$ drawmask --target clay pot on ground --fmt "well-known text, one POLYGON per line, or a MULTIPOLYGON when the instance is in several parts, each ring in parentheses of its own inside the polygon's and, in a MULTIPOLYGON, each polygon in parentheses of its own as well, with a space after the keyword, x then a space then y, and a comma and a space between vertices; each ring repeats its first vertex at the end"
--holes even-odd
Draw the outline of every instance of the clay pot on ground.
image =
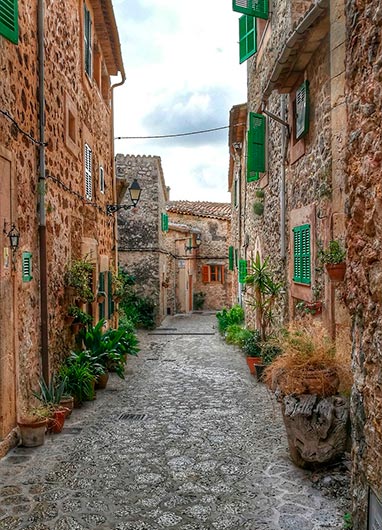
POLYGON ((311 371, 307 370, 303 372, 291 369, 287 370, 281 370, 273 374, 271 388, 274 392, 277 388, 283 395, 294 394, 314 394, 321 398, 334 395, 338 392, 340 380, 336 371, 329 368, 319 370, 317 369, 311 371))
POLYGON ((106 388, 109 377, 109 373, 107 372, 105 372, 105 373, 98 376, 95 385, 95 389, 104 389, 106 388))
POLYGON ((64 396, 60 401, 60 403, 59 403, 62 408, 66 409, 66 413, 65 418, 68 418, 71 414, 74 407, 74 398, 71 396, 64 396))
POLYGON ((66 409, 62 407, 54 410, 51 418, 49 418, 48 423, 48 431, 55 433, 60 433, 62 430, 64 425, 66 414, 66 409))
POLYGON ((346 270, 346 263, 344 262, 342 263, 327 263, 326 265, 326 269, 330 280, 333 281, 343 281, 344 279, 345 274, 346 270))
POLYGON ((45 418, 37 421, 30 421, 26 419, 22 419, 18 422, 18 426, 20 430, 21 438, 21 442, 23 446, 28 447, 36 447, 44 444, 45 440, 45 433, 46 431, 47 421, 45 418))
POLYGON ((253 357, 247 356, 246 359, 247 364, 252 375, 255 375, 256 372, 255 367, 256 364, 261 364, 262 360, 261 357, 253 357))

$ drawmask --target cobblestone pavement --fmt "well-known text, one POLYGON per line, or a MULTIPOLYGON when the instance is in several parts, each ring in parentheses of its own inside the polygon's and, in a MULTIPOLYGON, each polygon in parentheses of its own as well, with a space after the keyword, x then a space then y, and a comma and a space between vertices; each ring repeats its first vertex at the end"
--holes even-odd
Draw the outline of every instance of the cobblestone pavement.
POLYGON ((238 350, 224 343, 218 334, 214 334, 215 316, 208 314, 196 314, 191 317, 181 316, 168 318, 162 326, 165 330, 141 334, 141 351, 139 358, 129 359, 125 382, 112 377, 106 390, 98 392, 97 400, 73 412, 62 433, 48 437, 44 446, 32 449, 18 447, 0 461, 0 529, 57 530, 106 529, 123 530, 242 530, 303 530, 340 529, 344 510, 338 500, 325 496, 313 487, 308 473, 294 467, 288 459, 287 444, 278 405, 265 388, 250 376, 243 356, 238 350))

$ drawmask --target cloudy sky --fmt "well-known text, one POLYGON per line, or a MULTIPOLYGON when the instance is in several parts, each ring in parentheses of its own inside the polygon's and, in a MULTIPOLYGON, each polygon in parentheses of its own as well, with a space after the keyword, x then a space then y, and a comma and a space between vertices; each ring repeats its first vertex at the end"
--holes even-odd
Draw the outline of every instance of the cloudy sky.
MULTIPOLYGON (((238 38, 238 14, 232 11, 232 0, 112 0, 119 31, 127 80, 124 86, 115 90, 115 136, 146 136, 172 134, 208 129, 228 125, 229 113, 232 106, 246 101, 246 65, 239 65, 238 38)), ((156 155, 161 157, 166 184, 171 187, 171 200, 203 200, 228 202, 227 183, 229 157, 228 146, 228 133, 226 129, 222 131, 187 137, 152 140, 116 140, 115 152, 125 154, 156 155)))

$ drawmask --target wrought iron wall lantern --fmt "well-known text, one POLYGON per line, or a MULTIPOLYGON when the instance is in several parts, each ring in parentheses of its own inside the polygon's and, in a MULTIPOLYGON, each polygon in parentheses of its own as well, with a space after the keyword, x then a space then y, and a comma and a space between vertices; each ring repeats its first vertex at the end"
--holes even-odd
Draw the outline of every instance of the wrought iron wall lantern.
POLYGON ((131 202, 133 204, 124 204, 106 205, 106 211, 107 215, 111 215, 116 212, 122 209, 124 210, 128 210, 131 208, 136 207, 140 199, 142 189, 135 178, 130 187, 128 188, 131 202))
POLYGON ((4 223, 3 232, 9 240, 9 244, 12 254, 12 259, 13 269, 16 270, 15 258, 15 254, 19 246, 20 237, 20 233, 14 223, 11 225, 11 229, 7 232, 7 224, 5 220, 4 219, 4 223))
POLYGON ((185 252, 190 251, 194 249, 198 249, 200 246, 202 242, 201 234, 198 233, 196 236, 195 240, 196 246, 189 245, 185 245, 185 252))

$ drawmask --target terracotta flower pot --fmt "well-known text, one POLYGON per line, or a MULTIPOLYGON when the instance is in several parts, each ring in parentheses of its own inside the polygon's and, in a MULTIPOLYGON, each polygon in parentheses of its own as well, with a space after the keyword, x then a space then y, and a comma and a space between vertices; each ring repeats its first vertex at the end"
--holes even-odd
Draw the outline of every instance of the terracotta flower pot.
POLYGON ((261 357, 253 357, 247 356, 246 359, 247 364, 252 375, 255 375, 256 372, 255 367, 256 364, 260 364, 262 360, 261 357))
POLYGON ((337 264, 327 263, 326 265, 326 269, 329 277, 331 281, 343 281, 344 279, 345 274, 346 270, 346 263, 344 262, 342 263, 335 263, 337 264))
POLYGON ((71 396, 64 396, 60 401, 60 406, 65 409, 66 414, 64 418, 68 418, 71 414, 74 407, 74 398, 71 396))
POLYGON ((29 421, 25 419, 21 419, 18 423, 18 426, 20 430, 21 436, 22 445, 26 447, 34 447, 39 446, 44 444, 45 438, 45 433, 47 424, 47 420, 45 418, 38 421, 29 421))
POLYGON ((329 368, 325 369, 320 369, 300 371, 296 369, 284 370, 280 370, 274 377, 272 381, 272 390, 278 389, 285 395, 291 394, 295 395, 310 394, 315 394, 319 397, 325 397, 334 395, 337 393, 339 385, 339 379, 335 370, 329 368))
POLYGON ((105 373, 98 376, 96 381, 95 388, 98 389, 104 389, 106 388, 109 377, 109 373, 107 372, 105 372, 105 373))
POLYGON ((62 431, 65 420, 66 414, 66 409, 62 408, 59 408, 54 410, 52 416, 49 420, 48 423, 48 430, 54 433, 59 433, 62 431))

